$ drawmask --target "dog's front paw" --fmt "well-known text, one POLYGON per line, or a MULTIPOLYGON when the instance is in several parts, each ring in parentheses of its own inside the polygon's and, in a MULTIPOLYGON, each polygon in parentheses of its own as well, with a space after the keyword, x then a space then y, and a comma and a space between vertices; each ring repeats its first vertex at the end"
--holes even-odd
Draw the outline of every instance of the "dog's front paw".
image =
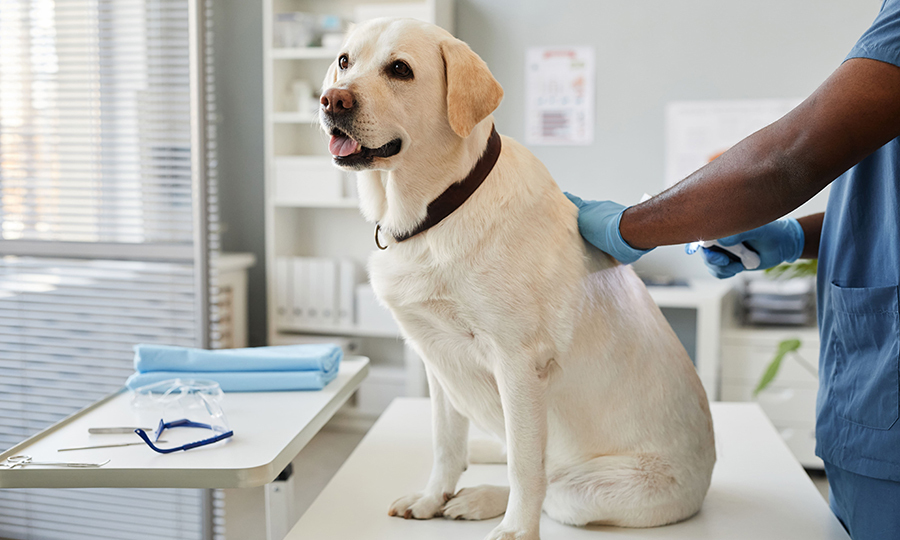
POLYGON ((531 530, 526 528, 522 528, 511 526, 501 522, 486 538, 485 540, 539 540, 538 528, 531 530))
POLYGON ((481 520, 490 519, 503 514, 506 510, 509 494, 509 488, 505 486, 482 485, 474 487, 461 489, 457 494, 444 505, 442 513, 446 518, 465 520, 481 520))
POLYGON ((441 510, 445 502, 450 499, 451 494, 429 495, 421 493, 418 493, 402 497, 394 502, 391 506, 388 513, 391 516, 398 516, 407 519, 429 519, 441 515, 441 510))

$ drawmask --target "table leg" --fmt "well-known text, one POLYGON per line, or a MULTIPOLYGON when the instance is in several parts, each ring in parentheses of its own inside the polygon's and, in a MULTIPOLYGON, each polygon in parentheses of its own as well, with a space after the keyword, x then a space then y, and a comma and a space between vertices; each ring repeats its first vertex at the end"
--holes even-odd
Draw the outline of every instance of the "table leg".
POLYGON ((719 399, 718 385, 719 375, 720 352, 721 314, 722 305, 720 301, 703 302, 697 306, 697 323, 696 364, 699 376, 710 401, 715 401, 719 399))

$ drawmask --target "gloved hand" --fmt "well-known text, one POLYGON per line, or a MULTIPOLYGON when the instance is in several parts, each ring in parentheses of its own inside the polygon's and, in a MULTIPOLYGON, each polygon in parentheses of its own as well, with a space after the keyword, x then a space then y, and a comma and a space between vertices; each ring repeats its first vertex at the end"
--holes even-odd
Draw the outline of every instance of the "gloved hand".
MULTIPOLYGON (((772 222, 761 227, 742 233, 722 238, 717 241, 724 246, 731 246, 742 242, 750 248, 758 253, 760 258, 760 266, 754 270, 761 270, 773 267, 783 262, 793 262, 799 258, 804 247, 805 237, 801 226, 797 220, 792 218, 787 218, 772 222)), ((736 261, 723 252, 708 248, 701 248, 701 254, 707 267, 711 274, 720 279, 731 277, 746 269, 740 261, 736 261)))
POLYGON ((584 201, 577 196, 566 193, 565 194, 579 209, 578 224, 581 235, 591 244, 625 264, 633 263, 651 250, 642 250, 631 247, 624 239, 619 230, 619 224, 622 214, 627 207, 611 201, 584 201))

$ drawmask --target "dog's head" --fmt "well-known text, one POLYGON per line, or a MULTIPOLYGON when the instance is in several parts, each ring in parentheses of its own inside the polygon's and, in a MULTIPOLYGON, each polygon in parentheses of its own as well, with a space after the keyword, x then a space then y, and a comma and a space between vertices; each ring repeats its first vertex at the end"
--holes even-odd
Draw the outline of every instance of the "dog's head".
POLYGON ((410 19, 377 19, 356 27, 349 35, 326 76, 320 103, 319 119, 323 129, 331 135, 329 149, 337 165, 350 170, 395 169, 409 154, 434 152, 437 145, 448 144, 452 138, 466 138, 477 124, 493 112, 499 104, 504 92, 482 60, 464 43, 438 27, 410 19))

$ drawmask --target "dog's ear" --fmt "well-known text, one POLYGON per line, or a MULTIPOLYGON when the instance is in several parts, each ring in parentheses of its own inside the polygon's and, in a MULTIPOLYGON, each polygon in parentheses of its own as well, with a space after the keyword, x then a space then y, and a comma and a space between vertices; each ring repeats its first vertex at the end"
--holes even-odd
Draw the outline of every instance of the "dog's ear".
POLYGON ((440 44, 445 67, 447 90, 447 105, 449 122, 455 133, 462 137, 467 137, 475 126, 495 110, 503 97, 503 89, 493 76, 484 61, 463 42, 456 39, 447 39, 440 44))

